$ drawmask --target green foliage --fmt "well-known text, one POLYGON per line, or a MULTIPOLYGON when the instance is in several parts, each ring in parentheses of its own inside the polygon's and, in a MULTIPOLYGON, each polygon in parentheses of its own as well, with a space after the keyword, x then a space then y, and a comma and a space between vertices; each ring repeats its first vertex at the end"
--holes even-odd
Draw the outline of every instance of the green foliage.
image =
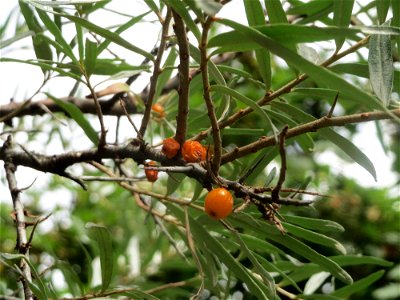
MULTIPOLYGON (((115 8, 112 1, 46 1, 22 0, 0 27, 1 48, 8 50, 29 37, 29 59, 9 51, 0 58, 2 64, 25 64, 41 68, 44 79, 37 92, 18 108, 1 116, 1 139, 11 133, 15 145, 0 147, 0 160, 51 174, 45 181, 41 176, 23 192, 1 193, 0 228, 0 296, 23 296, 19 277, 38 299, 74 298, 79 299, 128 297, 137 299, 207 299, 213 296, 226 300, 238 295, 249 299, 395 299, 394 287, 398 287, 400 262, 398 222, 400 201, 390 188, 364 187, 343 175, 333 175, 334 162, 318 163, 316 155, 331 147, 366 171, 376 180, 377 172, 371 160, 353 140, 360 122, 393 117, 399 123, 398 103, 400 88, 400 73, 393 64, 398 61, 400 25, 397 1, 372 1, 360 7, 356 1, 244 0, 240 7, 246 12, 243 23, 231 16, 221 17, 229 3, 210 1, 145 0, 131 16, 129 4, 115 8), (169 159, 162 153, 160 140, 174 136, 178 125, 176 115, 183 112, 187 125, 186 139, 198 139, 209 150, 206 157, 212 161, 216 156, 214 141, 221 139, 222 166, 216 171, 211 163, 188 164, 179 156, 169 159), (235 195, 235 211, 224 220, 217 221, 204 214, 203 205, 206 190, 222 184, 235 195), (133 37, 147 35, 140 26, 177 27, 179 22, 167 23, 171 9, 183 20, 189 40, 178 43, 173 31, 155 38, 156 46, 150 50, 144 41, 136 42, 133 37), (28 248, 16 243, 16 217, 15 194, 23 200, 27 238, 33 236, 28 248), (148 183, 142 166, 146 160, 157 161, 159 179, 148 183), (114 81, 123 87, 106 99, 97 92, 97 85, 114 81), (75 83, 69 95, 61 95, 50 84, 57 79, 75 83), (185 58, 190 62, 190 77, 176 71, 185 58), (143 137, 136 129, 146 116, 150 117, 143 137), (19 14, 13 38, 7 34, 13 23, 12 14, 19 14), (151 110, 154 102, 165 108, 165 115, 151 110), (33 280, 28 279, 20 263, 28 264, 33 280), (49 98, 32 108, 38 94, 49 98), (182 82, 189 81, 189 95, 183 94, 182 82), (159 47, 160 39, 167 44, 163 58, 159 47), (140 93, 140 78, 149 83, 140 93), (187 96, 189 108, 180 111, 187 96), (220 128, 212 128, 214 114, 220 128), (99 136, 106 136, 106 145, 99 143, 99 136), (160 74, 153 74, 154 66, 160 66, 160 74), (182 42, 190 52, 183 55, 182 42), (368 53, 359 50, 368 45, 368 53), (346 126, 339 133, 336 126, 346 126), (354 20, 363 24, 352 26, 354 20), (28 122, 24 115, 32 115, 28 122)), ((394 155, 399 163, 398 127, 390 137, 391 123, 378 123, 379 139, 387 152, 394 155)), ((12 181, 7 170, 0 182, 4 187, 12 181)), ((399 174, 398 164, 392 168, 399 174)))

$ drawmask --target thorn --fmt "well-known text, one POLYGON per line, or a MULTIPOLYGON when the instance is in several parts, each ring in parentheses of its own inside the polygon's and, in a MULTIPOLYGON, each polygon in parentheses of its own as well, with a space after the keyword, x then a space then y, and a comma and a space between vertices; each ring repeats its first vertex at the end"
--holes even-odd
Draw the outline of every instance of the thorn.
POLYGON ((331 118, 332 117, 335 106, 336 106, 339 95, 339 93, 338 91, 335 97, 332 105, 327 115, 326 116, 327 118, 331 118))

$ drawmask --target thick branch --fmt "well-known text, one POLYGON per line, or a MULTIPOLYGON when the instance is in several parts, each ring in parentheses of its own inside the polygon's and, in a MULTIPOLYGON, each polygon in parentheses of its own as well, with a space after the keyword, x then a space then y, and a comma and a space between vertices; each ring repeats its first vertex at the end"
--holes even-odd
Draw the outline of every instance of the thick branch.
MULTIPOLYGON (((376 120, 389 119, 392 117, 384 112, 376 111, 378 112, 369 112, 337 117, 325 117, 303 124, 293 127, 288 130, 285 138, 291 138, 310 132, 314 132, 322 128, 338 126, 343 126, 349 124, 366 122, 376 120)), ((222 164, 230 162, 236 159, 258 151, 264 148, 271 146, 276 145, 276 140, 274 136, 267 137, 262 137, 257 141, 242 147, 234 149, 234 150, 222 156, 222 164)), ((400 109, 395 109, 390 112, 399 117, 400 117, 400 109)))
POLYGON ((187 120, 189 108, 188 106, 189 98, 189 87, 190 83, 189 72, 189 48, 185 25, 182 19, 178 13, 174 11, 172 11, 175 23, 173 27, 177 38, 179 49, 179 53, 180 63, 178 67, 179 88, 178 86, 179 101, 176 132, 175 135, 175 139, 181 146, 186 139, 187 124, 187 120))
MULTIPOLYGON (((77 163, 96 161, 100 161, 103 159, 122 159, 131 158, 141 165, 145 159, 149 159, 160 162, 163 166, 182 166, 187 165, 183 159, 175 159, 171 160, 159 151, 150 147, 142 146, 138 143, 132 143, 130 144, 121 146, 107 145, 101 149, 93 149, 77 152, 69 152, 57 155, 50 155, 50 156, 23 151, 7 150, 6 144, 0 150, 0 159, 4 161, 11 161, 15 165, 21 165, 33 168, 43 172, 48 172, 71 178, 66 175, 66 168, 77 163)), ((326 127, 338 126, 342 126, 353 123, 357 123, 392 118, 386 113, 378 111, 339 117, 325 117, 288 129, 285 138, 291 138, 326 127)), ((255 189, 244 185, 238 182, 228 180, 223 178, 219 178, 220 182, 225 186, 234 191, 238 197, 244 198, 248 196, 268 204, 274 203, 290 205, 308 205, 313 202, 299 201, 282 198, 274 199, 269 195, 261 194, 255 189)), ((260 138, 257 142, 234 150, 222 156, 222 163, 227 163, 238 158, 257 151, 266 147, 275 145, 276 141, 274 136, 260 138)), ((187 168, 183 173, 196 180, 206 188, 209 188, 211 184, 209 176, 206 169, 202 168, 199 164, 193 164, 191 168, 187 168)), ((396 116, 400 116, 400 109, 395 109, 390 112, 396 116)))
MULTIPOLYGON (((20 117, 28 115, 43 115, 49 113, 43 109, 43 105, 50 111, 54 113, 59 112, 64 112, 52 99, 48 98, 39 101, 31 102, 22 109, 19 112, 15 117, 20 117)), ((95 104, 93 100, 89 99, 73 97, 66 97, 60 99, 62 100, 71 103, 77 106, 83 113, 90 114, 97 114, 95 104)), ((124 112, 119 103, 115 103, 113 106, 109 107, 105 101, 99 101, 103 115, 124 116, 124 112)), ((23 103, 15 102, 11 102, 0 106, 0 118, 10 114, 14 111, 20 109, 23 103)), ((125 101, 125 106, 127 111, 132 114, 137 113, 137 108, 135 104, 131 101, 125 101)))

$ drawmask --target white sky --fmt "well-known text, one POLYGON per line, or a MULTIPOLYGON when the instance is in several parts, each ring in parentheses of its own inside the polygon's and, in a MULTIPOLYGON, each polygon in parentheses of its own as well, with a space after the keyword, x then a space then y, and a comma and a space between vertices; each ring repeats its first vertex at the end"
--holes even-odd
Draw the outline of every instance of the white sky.
MULTIPOLYGON (((370 123, 361 125, 360 133, 355 137, 354 142, 374 163, 378 176, 377 182, 361 167, 356 164, 350 164, 341 160, 331 151, 317 154, 316 159, 321 162, 329 162, 334 173, 344 173, 360 182, 363 186, 390 186, 394 184, 396 179, 395 175, 390 169, 393 161, 391 157, 387 157, 383 151, 379 141, 376 137, 375 124, 370 123)), ((1 96, 0 104, 6 104, 12 96, 17 101, 21 101, 28 96, 32 95, 40 85, 42 81, 42 73, 40 68, 24 64, 0 63, 1 96)), ((129 38, 130 42, 148 51, 152 49, 157 41, 159 31, 157 26, 149 22, 142 25, 135 25, 134 30, 125 32, 123 36, 129 38)), ((19 49, 19 46, 30 45, 30 38, 26 38, 15 45, 2 49, 1 56, 23 59, 34 58, 33 52, 25 49, 19 49)), ((230 18, 244 22, 245 16, 242 1, 234 0, 221 10, 218 16, 230 18)), ((119 0, 114 0, 115 9, 119 10, 124 7, 123 11, 128 14, 137 15, 147 10, 142 1, 131 1, 119 0)), ((55 95, 61 97, 68 94, 73 84, 70 79, 60 78, 51 82, 45 89, 55 95)), ((18 1, 0 1, 0 22, 4 22, 11 9, 16 6, 18 1)), ((36 176, 42 178, 48 176, 29 169, 20 176, 21 186, 29 185, 36 176)), ((108 13, 100 16, 90 20, 100 25, 105 20, 111 24, 126 21, 118 19, 117 15, 108 13)), ((132 64, 139 64, 143 58, 117 46, 112 47, 124 57, 130 57, 132 64)), ((144 77, 132 86, 133 92, 140 92, 148 81, 148 77, 144 77)), ((37 144, 34 149, 43 149, 43 145, 37 144)), ((0 195, 5 195, 1 190, 6 187, 0 186, 0 195)), ((39 95, 34 99, 42 99, 44 95, 39 95)), ((52 149, 59 148, 58 144, 54 144, 52 149)), ((82 148, 85 148, 85 144, 81 143, 82 148)), ((3 169, 0 174, 4 175, 3 169)), ((371 2, 366 0, 361 2, 371 2)))

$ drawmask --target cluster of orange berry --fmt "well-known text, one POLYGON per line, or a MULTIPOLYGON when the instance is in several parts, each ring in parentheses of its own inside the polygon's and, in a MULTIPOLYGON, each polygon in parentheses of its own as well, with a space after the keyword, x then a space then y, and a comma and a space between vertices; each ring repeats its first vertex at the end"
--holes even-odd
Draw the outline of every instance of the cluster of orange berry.
MULTIPOLYGON (((197 141, 186 141, 183 145, 181 151, 182 156, 185 161, 190 163, 199 162, 205 160, 207 153, 207 149, 197 141)), ((162 152, 170 159, 176 156, 180 150, 180 146, 178 142, 173 138, 166 138, 163 142, 162 152)))
MULTIPOLYGON (((182 150, 179 143, 173 138, 167 138, 163 140, 162 152, 170 159, 174 158, 179 152, 181 149, 181 154, 184 160, 189 163, 193 163, 206 160, 207 153, 207 149, 197 141, 186 141, 182 146, 182 150)), ((204 208, 206 213, 214 219, 219 220, 227 217, 233 211, 233 198, 230 192, 222 187, 211 190, 207 195, 204 202, 204 208)), ((152 161, 145 163, 145 172, 147 180, 154 183, 158 178, 158 171, 146 168, 150 166, 155 166, 157 162, 152 161)), ((165 115, 164 107, 157 103, 152 106, 152 110, 157 113, 159 118, 163 118, 165 115)))

